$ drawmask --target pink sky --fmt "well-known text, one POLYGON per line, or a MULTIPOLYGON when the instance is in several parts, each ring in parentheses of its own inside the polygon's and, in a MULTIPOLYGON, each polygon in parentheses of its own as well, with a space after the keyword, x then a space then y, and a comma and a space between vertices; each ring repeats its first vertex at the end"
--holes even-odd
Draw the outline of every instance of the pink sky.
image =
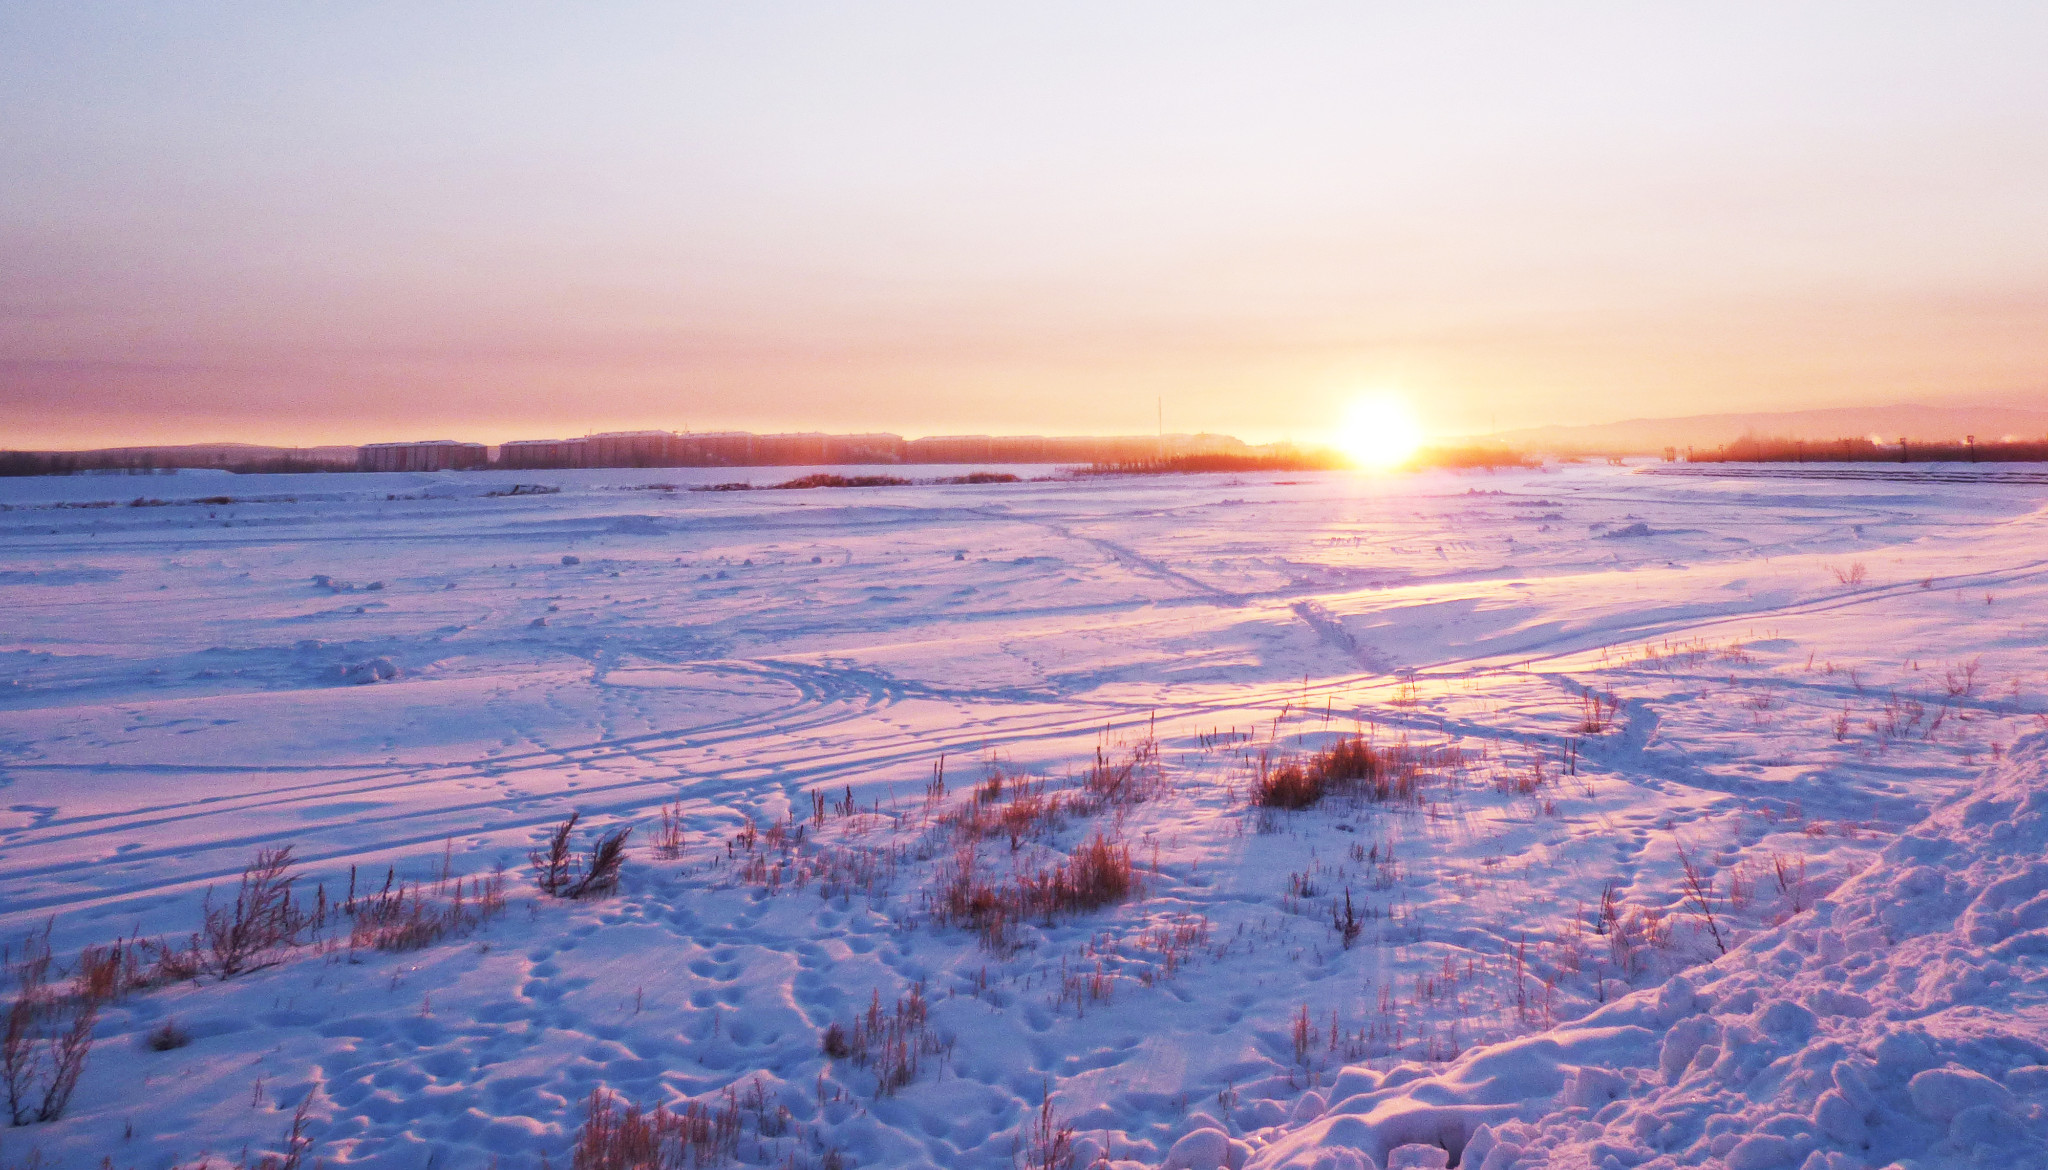
POLYGON ((1988 2, 1957 10, 1867 4, 1369 6, 1037 5, 1002 13, 942 5, 264 8, 9 6, 0 17, 0 447, 232 439, 306 444, 444 435, 483 440, 639 427, 1075 433, 1151 430, 1162 397, 1168 429, 1316 439, 1359 394, 1403 393, 1439 433, 1654 415, 1893 402, 2048 401, 2048 8, 1988 2))

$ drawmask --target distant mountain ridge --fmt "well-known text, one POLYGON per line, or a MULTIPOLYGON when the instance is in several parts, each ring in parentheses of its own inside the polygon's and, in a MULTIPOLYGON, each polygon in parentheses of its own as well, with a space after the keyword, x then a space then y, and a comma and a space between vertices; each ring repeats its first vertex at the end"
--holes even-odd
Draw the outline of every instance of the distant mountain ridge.
POLYGON ((2048 411, 2000 407, 1942 407, 1913 404, 1836 408, 1795 411, 1710 414, 1664 418, 1641 418, 1602 424, 1529 428, 1486 435, 1484 440, 1530 450, 1601 453, 1654 453, 1665 447, 1713 447, 1749 437, 1820 441, 1874 435, 1891 442, 1903 437, 1916 442, 1959 442, 1970 434, 1985 442, 2011 437, 2032 438, 2048 437, 2048 411))

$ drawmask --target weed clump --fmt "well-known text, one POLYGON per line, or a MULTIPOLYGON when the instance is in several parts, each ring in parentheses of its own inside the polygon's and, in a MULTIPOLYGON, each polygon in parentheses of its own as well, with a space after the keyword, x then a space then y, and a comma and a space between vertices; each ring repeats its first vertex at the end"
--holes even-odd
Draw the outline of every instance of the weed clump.
POLYGON ((815 473, 773 485, 774 490, 798 490, 822 488, 875 487, 886 486, 905 486, 910 484, 910 480, 898 477, 882 475, 854 476, 850 477, 827 473, 815 473))
POLYGON ((297 946, 315 925, 315 917, 294 899, 291 847, 261 849, 241 876, 234 904, 215 907, 209 890, 202 914, 202 962, 219 980, 281 962, 285 951, 297 946))
POLYGON ((0 1024, 0 1068, 11 1124, 17 1126, 54 1121, 61 1117, 85 1065, 99 1011, 111 992, 112 978, 102 969, 110 960, 106 952, 91 948, 80 957, 71 995, 63 995, 51 984, 52 954, 49 942, 50 926, 24 937, 18 955, 11 949, 0 957, 0 966, 18 991, 0 1024))
POLYGON ((184 1047, 190 1043, 192 1037, 174 1018, 168 1018, 148 1033, 144 1044, 152 1051, 159 1052, 169 1051, 184 1047))
POLYGON ((1165 778, 1155 729, 1148 727, 1145 738, 1132 747, 1122 759, 1114 759, 1098 744, 1093 765, 1082 778, 1083 801, 1094 809, 1130 807, 1159 795, 1165 789, 1165 778))

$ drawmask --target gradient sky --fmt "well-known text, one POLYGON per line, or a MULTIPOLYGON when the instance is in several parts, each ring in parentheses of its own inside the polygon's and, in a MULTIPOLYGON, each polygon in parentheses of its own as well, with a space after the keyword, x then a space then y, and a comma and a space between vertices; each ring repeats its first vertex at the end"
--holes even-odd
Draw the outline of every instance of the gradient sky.
POLYGON ((1656 415, 1902 401, 2048 403, 2048 4, 1050 4, 97 4, 0 2, 0 447, 214 439, 308 443, 448 436, 488 441, 636 427, 1072 433, 1150 431, 1162 396, 1168 429, 1314 439, 1360 394, 1398 390, 1439 433, 1656 415))

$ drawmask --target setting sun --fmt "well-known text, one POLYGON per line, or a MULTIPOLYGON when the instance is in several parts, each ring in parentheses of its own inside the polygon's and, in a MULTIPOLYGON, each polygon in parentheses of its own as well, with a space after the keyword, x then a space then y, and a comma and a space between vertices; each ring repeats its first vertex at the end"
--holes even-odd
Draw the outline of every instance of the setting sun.
POLYGON ((1419 423, 1405 401, 1395 396, 1384 395, 1356 402, 1347 412, 1343 425, 1336 438, 1336 445, 1358 467, 1377 470, 1393 468, 1411 459, 1423 443, 1424 436, 1419 423))

